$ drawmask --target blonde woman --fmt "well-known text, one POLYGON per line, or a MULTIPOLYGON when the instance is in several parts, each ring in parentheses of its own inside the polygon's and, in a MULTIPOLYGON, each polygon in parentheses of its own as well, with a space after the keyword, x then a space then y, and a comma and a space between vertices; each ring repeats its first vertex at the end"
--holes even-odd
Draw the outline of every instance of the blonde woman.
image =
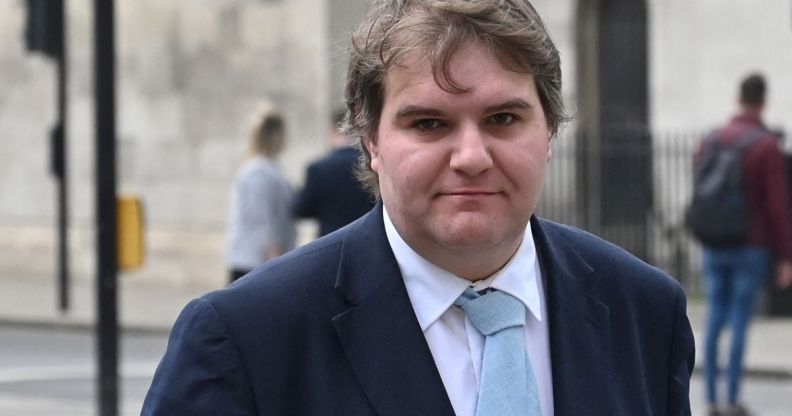
POLYGON ((269 105, 262 105, 254 115, 249 137, 250 141, 250 155, 238 170, 233 184, 230 209, 226 261, 230 273, 229 277, 232 282, 270 259, 278 256, 294 247, 296 235, 295 225, 290 214, 290 208, 293 196, 293 190, 276 164, 276 158, 285 145, 285 125, 283 117, 269 105))

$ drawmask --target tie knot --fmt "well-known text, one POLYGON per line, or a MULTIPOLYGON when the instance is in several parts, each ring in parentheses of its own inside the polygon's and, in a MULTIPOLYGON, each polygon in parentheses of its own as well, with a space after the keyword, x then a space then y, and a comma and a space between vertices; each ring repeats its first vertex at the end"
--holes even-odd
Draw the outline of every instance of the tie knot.
POLYGON ((486 337, 507 328, 525 325, 525 306, 520 300, 502 291, 491 291, 483 295, 479 295, 471 288, 467 288, 463 294, 454 303, 461 307, 470 321, 477 330, 486 337))

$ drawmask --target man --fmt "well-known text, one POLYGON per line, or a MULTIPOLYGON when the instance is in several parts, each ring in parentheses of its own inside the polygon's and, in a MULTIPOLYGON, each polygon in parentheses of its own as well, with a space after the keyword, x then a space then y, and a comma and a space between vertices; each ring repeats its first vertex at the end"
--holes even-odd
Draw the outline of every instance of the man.
POLYGON ((327 155, 308 166, 304 188, 298 193, 292 210, 295 217, 302 218, 317 218, 319 225, 319 236, 323 236, 348 224, 360 217, 373 208, 374 200, 357 179, 354 172, 360 152, 354 148, 350 138, 339 131, 339 127, 345 116, 344 110, 334 113, 330 134, 330 140, 333 150, 327 155))
MULTIPOLYGON (((702 267, 710 306, 705 339, 705 366, 707 397, 710 415, 748 415, 748 411, 739 401, 739 392, 742 370, 745 336, 753 311, 756 298, 771 270, 772 258, 778 259, 775 276, 777 284, 783 288, 792 284, 792 225, 785 160, 779 146, 779 138, 765 127, 761 118, 765 103, 766 83, 763 76, 754 73, 741 81, 739 97, 740 113, 712 136, 724 146, 734 145, 748 136, 755 138, 742 154, 742 175, 749 216, 749 232, 745 243, 723 247, 704 246, 702 267), (719 402, 716 385, 718 369, 718 338, 728 320, 732 329, 731 348, 729 353, 727 394, 725 402, 719 402)), ((700 162, 707 146, 703 143, 696 155, 696 163, 700 162)))
POLYGON ((306 415, 689 415, 688 386, 693 363, 693 341, 682 288, 669 276, 590 234, 532 216, 550 155, 550 140, 563 120, 559 55, 535 10, 527 0, 414 0, 374 0, 367 18, 353 38, 346 93, 349 113, 346 130, 361 142, 368 183, 382 200, 370 213, 346 227, 271 262, 230 288, 193 301, 180 317, 144 405, 143 414, 306 415))

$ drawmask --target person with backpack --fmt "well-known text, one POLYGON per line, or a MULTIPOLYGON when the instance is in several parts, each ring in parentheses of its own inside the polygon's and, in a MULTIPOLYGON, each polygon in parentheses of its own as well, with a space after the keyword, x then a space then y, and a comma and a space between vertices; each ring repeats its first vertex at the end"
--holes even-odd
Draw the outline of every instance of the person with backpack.
POLYGON ((763 76, 755 73, 746 77, 740 84, 739 113, 726 124, 705 137, 694 157, 694 198, 686 214, 687 225, 703 245, 702 270, 706 285, 709 308, 705 339, 705 357, 706 395, 709 415, 737 416, 750 414, 739 398, 746 334, 758 295, 775 263, 775 282, 781 287, 788 287, 792 282, 792 215, 787 181, 785 159, 779 145, 780 139, 765 127, 761 117, 765 106, 766 82, 763 76), (727 323, 731 326, 732 335, 727 368, 727 393, 725 404, 717 399, 718 339, 727 323))

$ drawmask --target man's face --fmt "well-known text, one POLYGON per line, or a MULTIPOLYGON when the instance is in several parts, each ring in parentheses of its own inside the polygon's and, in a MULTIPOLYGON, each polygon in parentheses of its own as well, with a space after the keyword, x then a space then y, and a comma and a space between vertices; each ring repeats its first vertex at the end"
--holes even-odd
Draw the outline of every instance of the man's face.
POLYGON ((458 94, 443 91, 435 82, 429 63, 419 54, 413 54, 400 65, 390 69, 385 78, 385 97, 376 143, 367 139, 366 144, 372 156, 371 167, 378 175, 382 201, 402 238, 421 255, 437 263, 468 254, 499 253, 510 250, 509 257, 519 245, 528 221, 534 210, 550 154, 550 135, 533 77, 505 69, 495 56, 476 43, 467 43, 451 59, 451 78, 470 91, 458 94))

